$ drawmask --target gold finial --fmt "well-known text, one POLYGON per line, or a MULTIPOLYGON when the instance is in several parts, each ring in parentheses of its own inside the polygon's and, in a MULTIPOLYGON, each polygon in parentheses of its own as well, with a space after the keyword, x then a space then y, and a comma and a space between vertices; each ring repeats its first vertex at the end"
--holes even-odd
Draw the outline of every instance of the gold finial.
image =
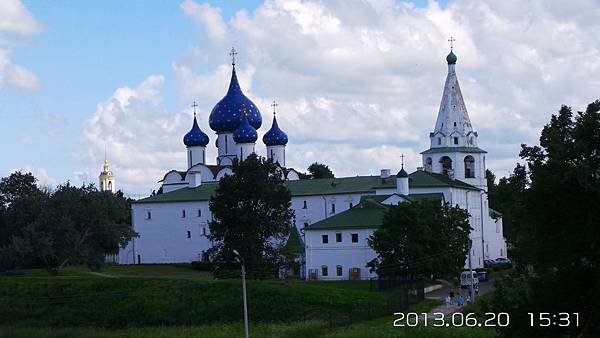
POLYGON ((231 56, 232 60, 232 65, 235 66, 235 58, 238 53, 236 51, 234 47, 232 47, 230 52, 229 55, 231 56))

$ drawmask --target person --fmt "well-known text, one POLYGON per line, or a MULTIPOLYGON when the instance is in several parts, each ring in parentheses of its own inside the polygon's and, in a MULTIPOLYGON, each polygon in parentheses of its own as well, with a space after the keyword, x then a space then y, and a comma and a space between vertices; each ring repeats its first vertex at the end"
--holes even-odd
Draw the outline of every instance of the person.
POLYGON ((445 301, 446 307, 449 307, 451 304, 451 299, 450 295, 449 295, 445 297, 445 301))
POLYGON ((474 289, 475 294, 478 295, 479 293, 479 284, 475 284, 474 289))
POLYGON ((455 299, 454 291, 450 291, 449 295, 450 299, 450 304, 453 305, 454 303, 454 297, 455 299))
POLYGON ((459 307, 462 307, 464 304, 464 299, 462 295, 459 295, 457 303, 459 307))
POLYGON ((466 299, 466 303, 469 304, 471 303, 471 298, 469 294, 466 299))

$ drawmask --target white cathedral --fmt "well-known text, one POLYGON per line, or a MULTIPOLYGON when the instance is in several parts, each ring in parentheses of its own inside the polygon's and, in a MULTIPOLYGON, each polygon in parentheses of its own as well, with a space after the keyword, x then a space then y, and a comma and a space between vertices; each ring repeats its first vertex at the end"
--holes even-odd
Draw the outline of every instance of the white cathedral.
MULTIPOLYGON (((285 248, 295 253, 301 267, 299 273, 303 278, 320 280, 367 279, 375 276, 365 265, 377 255, 367 244, 367 239, 381 224, 385 211, 391 205, 429 199, 458 206, 469 211, 470 217, 472 246, 469 255, 474 268, 483 266, 484 260, 507 256, 501 215, 489 208, 485 172, 485 151, 477 146, 478 133, 473 130, 461 92, 455 70, 457 58, 452 50, 447 57, 448 71, 435 128, 429 135, 430 148, 422 152, 422 166, 409 175, 402 167, 396 175, 391 175, 390 169, 382 169, 380 175, 344 177, 329 179, 300 179, 297 171, 286 166, 286 145, 289 137, 279 128, 275 115, 270 129, 263 137, 268 157, 279 164, 285 183, 292 195, 292 207, 295 212, 294 225, 285 248)), ((256 130, 262 126, 261 112, 243 93, 237 79, 234 59, 230 84, 226 95, 214 107, 209 118, 209 126, 216 132, 217 164, 206 164, 205 150, 209 143, 209 136, 198 127, 195 111, 191 129, 183 138, 187 153, 187 170, 170 170, 160 181, 163 193, 135 201, 132 206, 132 224, 139 237, 134 239, 118 253, 119 264, 170 263, 190 262, 208 259, 206 252, 211 246, 208 223, 211 219, 209 201, 221 177, 232 174, 231 167, 234 159, 243 160, 255 150, 258 135, 256 130)))

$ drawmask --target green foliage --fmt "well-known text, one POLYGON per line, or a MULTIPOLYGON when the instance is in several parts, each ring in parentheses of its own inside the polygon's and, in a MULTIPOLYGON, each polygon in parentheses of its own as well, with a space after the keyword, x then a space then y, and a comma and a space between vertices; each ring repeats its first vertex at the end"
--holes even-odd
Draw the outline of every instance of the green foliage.
POLYGON ((202 271, 213 271, 215 267, 215 264, 211 262, 196 261, 192 261, 194 262, 191 262, 190 266, 193 270, 202 271))
POLYGON ((122 193, 99 192, 93 185, 78 187, 72 186, 68 183, 60 186, 54 191, 41 191, 35 184, 35 178, 30 174, 23 174, 18 171, 0 182, 0 196, 2 206, 0 210, 0 218, 2 225, 0 233, 0 268, 8 269, 26 266, 42 265, 52 274, 57 274, 57 269, 67 264, 86 264, 93 269, 98 269, 103 262, 106 254, 116 252, 120 245, 125 245, 130 238, 135 235, 130 224, 130 201, 123 197, 122 193))
POLYGON ((243 161, 234 163, 232 169, 233 175, 223 177, 209 203, 213 218, 209 224, 210 230, 209 239, 214 241, 214 245, 210 250, 211 256, 219 263, 233 264, 236 260, 232 250, 236 250, 241 254, 250 273, 257 273, 274 269, 279 258, 281 243, 287 238, 294 213, 291 207, 291 192, 286 188, 277 166, 272 162, 253 154, 243 161))
POLYGON ((379 256, 368 264, 380 275, 396 275, 422 278, 432 276, 441 277, 449 275, 454 277, 463 268, 465 258, 469 249, 469 238, 470 226, 468 220, 469 215, 465 210, 433 201, 424 200, 419 202, 411 203, 402 203, 389 209, 385 214, 382 226, 368 239, 368 243, 379 256))
POLYGON ((526 166, 518 166, 511 177, 501 180, 494 192, 490 192, 490 203, 499 203, 505 216, 510 221, 507 236, 513 247, 513 258, 523 267, 534 272, 525 279, 505 282, 498 290, 489 306, 495 311, 504 311, 511 314, 511 326, 501 329, 500 333, 505 336, 600 336, 600 301, 600 219, 598 215, 598 202, 600 198, 600 114, 600 101, 595 101, 588 106, 585 112, 573 113, 570 107, 563 106, 557 115, 553 115, 541 133, 540 146, 523 146, 520 155, 526 162, 526 166), (543 328, 529 325, 527 312, 580 312, 581 326, 543 328))
POLYGON ((313 162, 308 168, 308 172, 310 173, 310 177, 315 179, 326 178, 334 178, 334 175, 330 168, 327 165, 316 162, 313 162))

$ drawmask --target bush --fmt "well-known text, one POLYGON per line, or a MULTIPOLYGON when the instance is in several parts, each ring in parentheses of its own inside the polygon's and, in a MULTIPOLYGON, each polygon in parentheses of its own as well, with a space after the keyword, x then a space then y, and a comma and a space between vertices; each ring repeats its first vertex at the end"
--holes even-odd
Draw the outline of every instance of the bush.
POLYGON ((191 269, 199 271, 204 271, 211 272, 213 271, 215 266, 214 263, 210 262, 197 261, 193 261, 190 265, 191 269))
POLYGON ((500 271, 507 270, 512 268, 512 263, 499 263, 492 265, 492 270, 495 271, 500 271))

